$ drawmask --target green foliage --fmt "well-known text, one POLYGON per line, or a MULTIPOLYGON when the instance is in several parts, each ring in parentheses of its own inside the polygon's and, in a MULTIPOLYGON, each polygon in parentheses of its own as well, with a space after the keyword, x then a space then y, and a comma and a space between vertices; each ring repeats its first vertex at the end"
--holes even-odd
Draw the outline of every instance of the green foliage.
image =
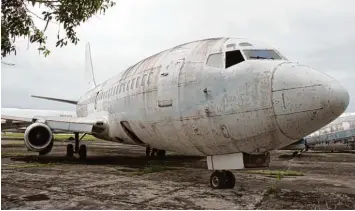
POLYGON ((39 52, 43 52, 44 56, 48 56, 50 52, 46 46, 47 36, 45 36, 45 32, 49 24, 55 22, 63 27, 65 31, 65 36, 61 38, 58 31, 56 47, 62 47, 67 45, 68 41, 75 45, 80 41, 75 31, 76 27, 83 23, 96 14, 105 14, 107 9, 114 6, 115 2, 108 0, 27 0, 3 0, 1 3, 1 11, 2 15, 1 20, 1 57, 3 58, 12 53, 16 54, 15 40, 19 37, 27 37, 30 43, 37 43, 39 52), (39 18, 46 22, 44 29, 40 29, 35 26, 33 19, 33 17, 39 18), (38 5, 43 9, 42 16, 36 14, 29 9, 29 7, 38 5))

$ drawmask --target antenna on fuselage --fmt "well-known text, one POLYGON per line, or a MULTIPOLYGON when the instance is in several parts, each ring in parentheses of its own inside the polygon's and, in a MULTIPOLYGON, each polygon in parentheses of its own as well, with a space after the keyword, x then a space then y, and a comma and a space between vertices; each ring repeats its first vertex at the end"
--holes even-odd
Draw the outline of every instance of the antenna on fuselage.
POLYGON ((93 70, 93 66, 91 57, 91 53, 89 41, 86 45, 85 52, 85 73, 88 86, 89 89, 96 87, 96 84, 93 70))

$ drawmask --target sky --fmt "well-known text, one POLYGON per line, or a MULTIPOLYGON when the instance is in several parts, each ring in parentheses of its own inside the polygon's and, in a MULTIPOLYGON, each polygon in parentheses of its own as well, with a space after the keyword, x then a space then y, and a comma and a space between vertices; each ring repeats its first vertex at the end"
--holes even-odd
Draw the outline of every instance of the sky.
MULTIPOLYGON (((92 60, 96 79, 96 83, 100 83, 122 71, 144 58, 164 50, 186 42, 212 37, 240 37, 260 40, 275 47, 290 60, 305 64, 313 68, 326 73, 338 80, 348 89, 350 96, 350 103, 347 112, 355 112, 355 101, 351 97, 355 95, 355 0, 267 0, 213 0, 156 0, 132 1, 116 1, 116 6, 107 10, 105 15, 96 15, 76 29, 80 42, 76 45, 71 45, 61 48, 55 48, 56 37, 59 31, 62 35, 64 30, 54 23, 49 25, 46 34, 49 38, 47 42, 52 53, 46 58, 36 50, 38 46, 23 39, 18 39, 16 43, 17 55, 9 56, 2 60, 16 65, 14 66, 1 65, 1 107, 12 107, 42 109, 75 110, 75 105, 32 98, 29 95, 41 95, 76 100, 88 90, 84 75, 85 51, 85 43, 90 42, 92 60)), ((44 23, 40 19, 34 18, 39 27, 44 27, 44 23)), ((40 15, 43 8, 35 7, 32 11, 40 15)))

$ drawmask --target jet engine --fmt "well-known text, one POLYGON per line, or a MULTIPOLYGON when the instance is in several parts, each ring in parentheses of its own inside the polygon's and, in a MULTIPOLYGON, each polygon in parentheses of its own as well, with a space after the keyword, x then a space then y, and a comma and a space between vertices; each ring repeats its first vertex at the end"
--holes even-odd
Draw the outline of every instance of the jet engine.
POLYGON ((27 148, 31 151, 39 152, 41 154, 46 154, 50 152, 53 146, 53 134, 51 130, 46 124, 40 123, 34 123, 32 124, 26 128, 24 136, 24 141, 27 148))

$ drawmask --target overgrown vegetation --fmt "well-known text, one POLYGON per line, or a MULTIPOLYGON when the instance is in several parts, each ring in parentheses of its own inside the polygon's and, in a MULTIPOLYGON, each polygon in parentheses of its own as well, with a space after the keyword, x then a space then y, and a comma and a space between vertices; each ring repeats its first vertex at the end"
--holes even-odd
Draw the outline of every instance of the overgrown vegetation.
POLYGON ((38 51, 43 52, 44 56, 49 55, 50 51, 47 47, 47 38, 45 32, 49 24, 53 23, 59 25, 57 36, 56 47, 66 46, 68 42, 76 45, 80 41, 75 30, 80 24, 85 22, 96 14, 105 14, 107 9, 114 6, 115 2, 108 0, 26 0, 1 0, 1 56, 2 58, 12 53, 16 54, 15 40, 20 37, 28 38, 30 43, 35 43, 39 44, 38 51), (35 25, 33 18, 43 19, 44 27, 40 28, 35 25), (41 14, 37 14, 33 11, 36 6, 42 10, 41 14), (59 32, 62 27, 65 33, 62 36, 59 32))
POLYGON ((274 194, 278 192, 278 188, 276 187, 276 183, 281 180, 284 176, 301 176, 305 175, 303 173, 299 171, 285 170, 249 170, 251 171, 247 171, 247 173, 254 174, 258 174, 270 176, 275 176, 275 180, 276 179, 272 184, 272 186, 268 189, 267 190, 266 195, 274 194))
POLYGON ((34 163, 28 164, 30 163, 26 163, 22 164, 3 164, 3 167, 10 168, 27 168, 44 167, 50 167, 56 164, 52 163, 45 163, 47 164, 39 163, 34 163))
POLYGON ((29 152, 1 152, 1 157, 22 157, 27 156, 32 154, 29 152))

